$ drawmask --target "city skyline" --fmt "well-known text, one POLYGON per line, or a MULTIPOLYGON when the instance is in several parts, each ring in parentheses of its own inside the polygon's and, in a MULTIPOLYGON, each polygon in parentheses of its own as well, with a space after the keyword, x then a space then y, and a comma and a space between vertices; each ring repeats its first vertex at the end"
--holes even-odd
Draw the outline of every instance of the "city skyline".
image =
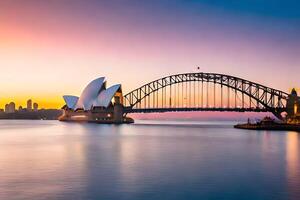
POLYGON ((218 3, 210 3, 206 1, 175 1, 171 2, 163 1, 153 1, 149 2, 131 1, 121 5, 120 1, 101 2, 97 1, 75 1, 71 3, 64 1, 1 1, 0 8, 1 31, 0 36, 0 65, 3 66, 0 93, 0 107, 4 107, 6 102, 13 101, 19 105, 30 96, 38 101, 41 107, 50 108, 60 108, 63 104, 62 94, 72 94, 79 95, 86 82, 100 75, 105 75, 113 82, 122 84, 124 93, 155 79, 172 74, 197 71, 198 65, 203 72, 216 72, 233 75, 289 92, 292 87, 298 87, 300 40, 299 11, 299 3, 290 1, 282 6, 279 1, 252 2, 248 1, 234 2, 219 1, 218 3), (266 7, 270 8, 265 12, 266 7))
POLYGON ((24 104, 17 104, 13 101, 11 101, 7 102, 3 108, 0 108, 1 111, 8 113, 12 113, 16 111, 38 111, 39 107, 39 104, 37 102, 33 102, 32 99, 28 99, 26 102, 25 107, 24 104))

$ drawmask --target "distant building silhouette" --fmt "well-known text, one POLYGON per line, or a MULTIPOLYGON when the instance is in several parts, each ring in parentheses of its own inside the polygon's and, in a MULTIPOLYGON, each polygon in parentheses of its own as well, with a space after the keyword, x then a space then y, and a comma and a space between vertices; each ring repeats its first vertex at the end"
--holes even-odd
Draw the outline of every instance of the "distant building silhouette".
POLYGON ((28 111, 32 111, 32 100, 30 98, 27 102, 27 109, 28 111))
POLYGON ((18 109, 20 111, 22 111, 23 108, 21 107, 23 106, 19 106, 18 109))
POLYGON ((9 105, 7 103, 5 106, 5 113, 9 113, 9 105))
POLYGON ((14 102, 10 102, 5 108, 6 108, 6 112, 9 113, 14 113, 15 111, 15 103, 14 102))
POLYGON ((36 103, 33 104, 33 109, 34 111, 38 111, 38 104, 36 103))

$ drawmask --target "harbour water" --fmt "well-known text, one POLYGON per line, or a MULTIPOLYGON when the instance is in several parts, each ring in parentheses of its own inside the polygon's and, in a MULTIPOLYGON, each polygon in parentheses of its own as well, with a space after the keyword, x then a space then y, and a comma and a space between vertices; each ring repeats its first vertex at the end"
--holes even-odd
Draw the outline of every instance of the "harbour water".
POLYGON ((69 123, 54 121, 8 121, 2 120, 0 126, 0 200, 20 199, 24 200, 56 199, 63 200, 68 199, 139 200, 168 199, 172 200, 183 199, 213 199, 277 200, 286 199, 295 200, 300 199, 300 134, 296 132, 274 131, 255 131, 234 129, 231 122, 222 123, 218 122, 163 122, 139 121, 135 124, 125 125, 104 125, 81 123, 69 123))

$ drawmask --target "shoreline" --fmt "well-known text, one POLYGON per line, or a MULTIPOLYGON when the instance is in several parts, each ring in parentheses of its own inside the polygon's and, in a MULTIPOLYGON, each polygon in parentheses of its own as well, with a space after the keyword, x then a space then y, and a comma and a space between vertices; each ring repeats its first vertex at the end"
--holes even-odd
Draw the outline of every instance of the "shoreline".
POLYGON ((248 123, 244 124, 240 124, 234 125, 234 128, 240 129, 255 130, 266 130, 289 131, 295 131, 300 132, 300 125, 298 124, 284 124, 286 123, 279 124, 281 123, 275 124, 251 124, 248 123))

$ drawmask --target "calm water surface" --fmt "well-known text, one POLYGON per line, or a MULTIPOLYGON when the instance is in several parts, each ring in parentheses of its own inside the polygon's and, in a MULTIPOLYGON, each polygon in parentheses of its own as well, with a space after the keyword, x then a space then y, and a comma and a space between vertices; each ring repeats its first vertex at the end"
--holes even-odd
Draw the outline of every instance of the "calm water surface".
POLYGON ((300 199, 300 134, 295 132, 250 131, 233 129, 229 123, 207 123, 203 122, 196 125, 184 122, 180 124, 165 122, 159 124, 141 122, 131 125, 106 125, 65 123, 54 121, 0 121, 0 198, 5 200, 16 199, 34 200, 39 199, 99 199, 108 200, 112 199, 141 200, 168 199, 172 200, 183 199, 237 199, 274 200, 287 199, 296 200, 300 199))

